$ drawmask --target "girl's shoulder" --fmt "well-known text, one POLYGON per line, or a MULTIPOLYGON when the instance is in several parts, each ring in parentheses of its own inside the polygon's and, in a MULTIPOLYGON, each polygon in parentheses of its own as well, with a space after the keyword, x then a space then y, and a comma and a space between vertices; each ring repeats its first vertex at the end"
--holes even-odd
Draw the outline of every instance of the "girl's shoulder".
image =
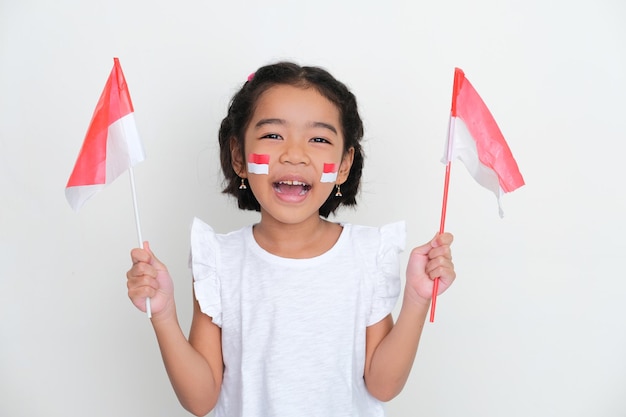
POLYGON ((403 220, 381 226, 371 226, 348 224, 344 224, 344 227, 348 228, 351 240, 358 246, 367 246, 378 251, 383 250, 394 250, 400 252, 404 250, 406 242, 406 224, 403 220))
POLYGON ((213 244, 223 244, 232 241, 237 241, 245 238, 245 237, 250 231, 252 225, 245 226, 237 230, 225 233, 218 233, 207 223, 197 217, 194 217, 191 228, 192 244, 193 244, 195 240, 199 240, 208 241, 213 244))
POLYGON ((220 271, 223 264, 235 264, 240 257, 242 243, 246 238, 246 234, 251 234, 251 226, 247 226, 235 231, 224 234, 216 233, 212 227, 197 217, 193 219, 191 230, 191 247, 189 263, 193 273, 195 295, 202 312, 212 317, 213 323, 221 327, 222 323, 222 310, 220 290, 221 284, 220 271))
POLYGON ((252 225, 245 226, 240 229, 230 232, 224 234, 218 233, 208 224, 196 217, 193 220, 191 228, 191 263, 198 263, 212 265, 214 270, 220 260, 227 260, 231 258, 238 258, 241 252, 241 249, 250 238, 251 234, 252 225))

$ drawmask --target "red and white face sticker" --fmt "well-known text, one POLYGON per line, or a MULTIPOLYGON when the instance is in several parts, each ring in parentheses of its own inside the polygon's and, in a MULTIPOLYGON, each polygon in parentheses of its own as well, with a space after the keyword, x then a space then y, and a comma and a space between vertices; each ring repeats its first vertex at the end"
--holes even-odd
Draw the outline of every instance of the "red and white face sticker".
POLYGON ((321 177, 320 181, 324 183, 333 183, 336 181, 337 177, 338 169, 337 164, 331 163, 324 163, 322 176, 321 177))
POLYGON ((248 161, 247 165, 248 169, 248 173, 253 174, 263 174, 267 175, 269 172, 269 161, 270 157, 269 154, 259 154, 251 153, 248 157, 248 161))

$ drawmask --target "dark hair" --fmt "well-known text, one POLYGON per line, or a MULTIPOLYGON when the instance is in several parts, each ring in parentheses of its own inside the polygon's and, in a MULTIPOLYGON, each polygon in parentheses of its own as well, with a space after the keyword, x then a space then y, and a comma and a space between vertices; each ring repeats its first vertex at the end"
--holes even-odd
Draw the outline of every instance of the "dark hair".
POLYGON ((287 61, 260 67, 233 97, 230 103, 227 116, 222 120, 219 133, 221 167, 225 178, 223 193, 236 196, 239 209, 260 211, 260 205, 249 187, 244 190, 239 188, 241 180, 232 167, 231 140, 235 140, 241 155, 242 161, 246 161, 244 146, 245 133, 253 114, 259 97, 270 88, 276 85, 289 85, 304 88, 313 87, 322 95, 338 107, 344 139, 344 154, 352 147, 354 151, 353 163, 347 179, 341 186, 342 196, 335 196, 334 189, 319 210, 320 216, 327 217, 341 205, 352 206, 356 205, 356 196, 359 190, 364 157, 360 142, 363 136, 363 124, 358 112, 356 99, 346 86, 320 67, 301 66, 287 61))

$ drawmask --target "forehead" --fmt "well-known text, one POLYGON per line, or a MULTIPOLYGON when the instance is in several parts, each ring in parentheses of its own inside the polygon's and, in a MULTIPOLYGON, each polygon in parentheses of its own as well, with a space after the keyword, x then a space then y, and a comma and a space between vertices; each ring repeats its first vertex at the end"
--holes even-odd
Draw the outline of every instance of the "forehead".
POLYGON ((276 85, 271 87, 261 94, 257 101, 250 125, 253 126, 255 120, 270 118, 282 119, 295 124, 299 122, 307 123, 314 122, 322 122, 334 125, 339 132, 341 130, 340 117, 340 112, 337 106, 325 97, 315 87, 299 87, 288 85, 276 85))

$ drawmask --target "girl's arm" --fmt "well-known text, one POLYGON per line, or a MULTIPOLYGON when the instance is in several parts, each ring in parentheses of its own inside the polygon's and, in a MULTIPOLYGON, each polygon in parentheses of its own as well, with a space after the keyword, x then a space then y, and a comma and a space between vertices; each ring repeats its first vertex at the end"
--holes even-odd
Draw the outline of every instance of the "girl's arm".
POLYGON ((203 416, 209 413, 214 407, 217 401, 221 387, 223 372, 223 367, 221 347, 221 329, 212 322, 211 318, 200 311, 197 301, 194 301, 194 308, 191 328, 188 341, 181 330, 176 316, 168 317, 162 319, 153 317, 152 322, 159 345, 164 364, 172 386, 182 406, 191 413, 197 416, 203 416))
POLYGON ((366 339, 366 364, 364 376, 368 390, 373 396, 382 401, 389 401, 400 393, 406 382, 410 373, 417 350, 429 304, 422 308, 418 306, 406 306, 404 304, 395 326, 390 315, 378 323, 367 328, 366 339))
POLYGON ((152 323, 159 345, 164 364, 174 390, 182 406, 194 415, 201 416, 208 414, 215 405, 220 392, 223 372, 223 366, 221 348, 221 329, 212 322, 211 318, 201 312, 198 304, 194 301, 194 309, 189 341, 185 338, 178 321, 174 299, 172 281, 166 266, 157 259, 146 244, 146 249, 134 249, 131 253, 133 267, 127 272, 129 297, 138 308, 145 309, 145 298, 150 296, 152 309, 152 323))
POLYGON ((452 235, 445 233, 435 237, 432 241, 412 250, 407 267, 406 285, 401 309, 395 326, 390 314, 378 323, 367 328, 366 339, 366 359, 364 377, 369 392, 381 401, 389 401, 400 393, 406 382, 411 370, 430 303, 434 279, 440 277, 439 292, 445 291, 456 277, 451 259, 450 245, 452 241, 452 235))

